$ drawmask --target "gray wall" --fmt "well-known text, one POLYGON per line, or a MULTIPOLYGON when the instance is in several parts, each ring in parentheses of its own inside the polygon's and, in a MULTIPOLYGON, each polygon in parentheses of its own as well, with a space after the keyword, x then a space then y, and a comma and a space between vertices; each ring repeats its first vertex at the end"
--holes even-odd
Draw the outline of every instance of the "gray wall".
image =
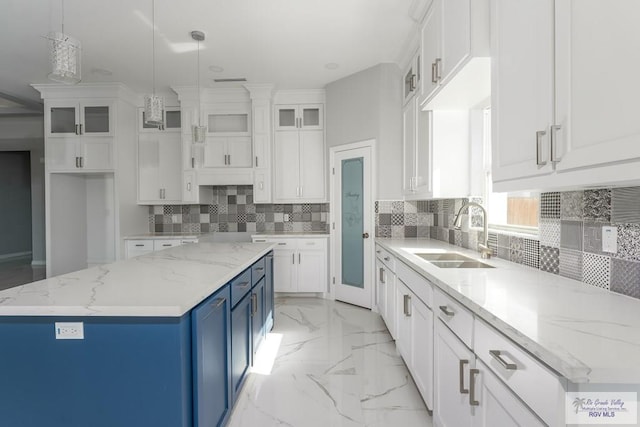
POLYGON ((30 176, 30 156, 28 151, 14 151, 10 152, 0 152, 0 257, 11 255, 21 255, 31 251, 32 242, 31 237, 31 199, 30 176))
POLYGON ((11 151, 29 151, 31 160, 31 205, 32 211, 31 224, 33 263, 44 265, 46 256, 45 243, 45 200, 44 193, 45 189, 44 166, 44 125, 43 116, 30 116, 8 117, 0 117, 0 152, 11 151))
POLYGON ((377 146, 377 174, 375 199, 402 199, 402 94, 400 69, 397 64, 380 64, 331 83, 326 86, 326 139, 328 148, 368 139, 375 139, 377 146))

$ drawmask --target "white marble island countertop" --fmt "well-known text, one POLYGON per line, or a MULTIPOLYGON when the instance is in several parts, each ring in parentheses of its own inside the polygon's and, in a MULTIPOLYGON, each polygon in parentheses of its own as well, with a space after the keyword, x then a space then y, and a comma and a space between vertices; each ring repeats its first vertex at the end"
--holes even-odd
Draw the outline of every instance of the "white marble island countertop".
POLYGON ((180 246, 151 253, 134 258, 74 272, 0 291, 0 316, 122 316, 145 317, 180 317, 269 252, 273 245, 269 243, 214 243, 206 242, 180 246))
POLYGON ((611 383, 640 384, 640 301, 553 274, 499 259, 481 260, 497 268, 471 269, 439 268, 414 254, 422 252, 454 251, 479 259, 479 253, 438 241, 426 239, 379 239, 375 241, 451 296, 461 302, 476 314, 570 381, 576 383, 611 383))

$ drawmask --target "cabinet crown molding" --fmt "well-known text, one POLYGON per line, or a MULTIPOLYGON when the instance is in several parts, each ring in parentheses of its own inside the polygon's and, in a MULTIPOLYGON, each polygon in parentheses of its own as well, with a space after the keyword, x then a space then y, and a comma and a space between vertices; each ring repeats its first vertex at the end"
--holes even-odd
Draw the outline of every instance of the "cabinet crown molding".
POLYGON ((61 84, 31 84, 33 88, 40 92, 42 99, 67 99, 72 98, 76 99, 89 98, 93 99, 100 98, 117 98, 125 101, 133 105, 137 105, 137 95, 122 83, 82 83, 73 86, 61 84))

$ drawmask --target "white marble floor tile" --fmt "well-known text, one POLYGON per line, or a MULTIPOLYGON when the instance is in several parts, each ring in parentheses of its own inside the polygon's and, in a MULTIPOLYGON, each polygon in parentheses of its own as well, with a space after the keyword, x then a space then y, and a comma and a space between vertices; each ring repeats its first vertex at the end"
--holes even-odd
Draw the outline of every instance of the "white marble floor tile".
POLYGON ((251 374, 239 396, 228 425, 233 427, 252 426, 291 426, 295 427, 358 426, 432 426, 432 420, 404 363, 398 354, 394 343, 379 315, 368 310, 337 302, 320 299, 287 297, 276 299, 274 334, 266 339, 280 339, 280 346, 269 375, 255 373, 251 374))

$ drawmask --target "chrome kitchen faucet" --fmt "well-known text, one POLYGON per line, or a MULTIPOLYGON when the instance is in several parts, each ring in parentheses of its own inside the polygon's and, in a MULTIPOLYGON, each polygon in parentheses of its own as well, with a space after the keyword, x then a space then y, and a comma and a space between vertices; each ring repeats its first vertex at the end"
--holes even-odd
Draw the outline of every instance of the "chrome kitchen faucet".
POLYGON ((490 258, 492 254, 492 250, 488 246, 488 228, 487 213, 484 207, 478 203, 474 202, 465 202, 458 212, 454 220, 454 227, 459 230, 461 219, 461 215, 464 209, 473 206, 480 208, 482 212, 483 216, 484 243, 478 243, 477 249, 480 253, 482 258, 486 259, 490 258))

